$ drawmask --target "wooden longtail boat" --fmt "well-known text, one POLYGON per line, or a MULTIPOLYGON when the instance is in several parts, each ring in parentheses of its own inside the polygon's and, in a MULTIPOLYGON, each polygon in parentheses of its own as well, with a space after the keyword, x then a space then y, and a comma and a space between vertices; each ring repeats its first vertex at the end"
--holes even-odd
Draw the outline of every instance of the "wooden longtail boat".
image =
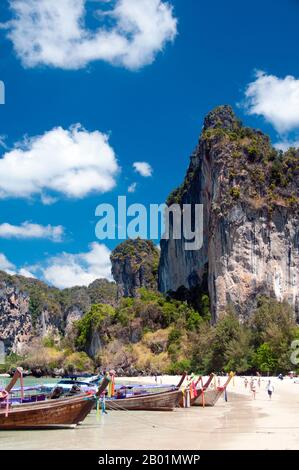
POLYGON ((219 386, 214 389, 208 389, 202 394, 196 397, 193 403, 194 406, 214 406, 221 396, 225 391, 227 387, 234 375, 235 374, 230 374, 227 380, 223 386, 219 387, 219 386))
POLYGON ((140 395, 133 396, 125 398, 107 398, 105 402, 106 409, 111 410, 127 411, 128 410, 161 411, 173 411, 176 406, 178 406, 182 393, 180 388, 185 378, 186 374, 183 375, 179 383, 174 390, 158 392, 159 393, 151 393, 140 395))
POLYGON ((182 394, 181 390, 176 390, 170 391, 156 393, 152 393, 145 395, 129 397, 130 398, 114 399, 106 399, 106 409, 110 410, 129 411, 127 410, 162 411, 173 411, 178 404, 182 394))
MULTIPOLYGON (((104 377, 95 395, 79 395, 69 398, 65 398, 51 399, 31 404, 22 404, 6 409, 0 409, 0 430, 11 430, 26 429, 75 426, 84 420, 93 408, 97 398, 100 396, 107 387, 110 380, 108 377, 104 377)), ((10 383, 6 390, 10 390, 13 387, 10 383)))
MULTIPOLYGON (((207 390, 215 375, 212 372, 209 377, 207 381, 203 385, 203 387, 198 387, 199 382, 202 380, 202 377, 200 376, 195 383, 195 386, 197 395, 190 398, 190 406, 192 406, 196 403, 195 402, 203 392, 203 390, 205 395, 206 391, 207 390)), ((179 403, 179 406, 183 408, 184 406, 184 400, 183 396, 182 396, 179 403)))

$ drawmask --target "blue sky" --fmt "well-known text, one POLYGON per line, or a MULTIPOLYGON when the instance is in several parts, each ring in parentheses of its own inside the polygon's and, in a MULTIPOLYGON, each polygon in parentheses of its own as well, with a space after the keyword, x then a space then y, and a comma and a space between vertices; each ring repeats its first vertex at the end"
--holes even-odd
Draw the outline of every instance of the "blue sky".
MULTIPOLYGON (((105 60, 99 52, 103 38, 98 35, 96 44, 81 38, 87 56, 95 55, 95 61, 77 53, 76 46, 68 50, 60 30, 56 35, 54 22, 51 27, 52 37, 58 39, 59 47, 53 56, 48 51, 48 44, 42 44, 44 55, 31 48, 35 38, 16 17, 16 10, 9 9, 9 1, 2 0, 0 10, 0 78, 6 85, 6 104, 0 107, 0 135, 4 136, 0 154, 7 164, 3 165, 0 179, 0 266, 10 272, 19 272, 24 269, 61 287, 79 283, 88 283, 92 278, 108 273, 108 250, 97 250, 95 207, 102 202, 116 204, 117 195, 128 195, 128 203, 162 203, 172 189, 182 182, 187 166, 189 157, 197 142, 205 114, 219 104, 231 104, 247 125, 258 127, 270 134, 274 142, 283 142, 283 146, 297 140, 299 91, 298 28, 299 2, 272 0, 242 2, 235 0, 224 1, 178 0, 138 0, 167 8, 164 27, 154 29, 155 42, 150 33, 128 47, 121 57, 110 52, 105 60), (62 189, 56 190, 37 181, 41 192, 25 189, 21 195, 18 191, 18 178, 9 171, 13 149, 18 147, 21 159, 33 147, 28 138, 40 136, 60 126, 65 132, 63 138, 72 139, 70 125, 81 124, 88 139, 96 131, 109 136, 108 146, 114 153, 119 170, 108 174, 115 182, 114 187, 103 191, 91 191, 78 197, 62 189), (153 168, 152 176, 141 176, 132 166, 134 162, 146 162, 153 168), (53 227, 63 227, 63 232, 54 241, 53 227), (137 182, 136 192, 128 193, 128 186, 137 182), (40 193, 45 198, 54 198, 51 204, 42 202, 40 193), (96 265, 95 256, 103 257, 103 261, 96 265), (9 181, 16 189, 7 190, 9 181), (246 100, 247 106, 236 106, 246 100), (256 70, 265 72, 257 77, 256 70), (27 136, 26 151, 23 136, 27 136), (285 102, 285 110, 278 105, 285 102)), ((87 11, 86 26, 94 36, 99 26, 113 28, 116 16, 93 15, 101 6, 105 12, 117 7, 130 8, 130 0, 115 0, 107 2, 86 2, 87 11)), ((38 168, 40 160, 52 162, 54 157, 38 147, 33 154, 38 168)), ((141 21, 147 31, 161 17, 154 14, 141 21)), ((69 16, 65 16, 63 31, 70 29, 69 16)), ((68 4, 84 6, 84 0, 70 0, 68 4)), ((104 243, 111 250, 118 240, 104 243)), ((35 9, 37 0, 28 0, 27 4, 35 9)), ((98 158, 106 159, 106 149, 98 158)), ((127 31, 129 40, 135 32, 127 31)), ((79 147, 84 154, 87 147, 79 147)), ((107 44, 111 47, 112 35, 107 44)))

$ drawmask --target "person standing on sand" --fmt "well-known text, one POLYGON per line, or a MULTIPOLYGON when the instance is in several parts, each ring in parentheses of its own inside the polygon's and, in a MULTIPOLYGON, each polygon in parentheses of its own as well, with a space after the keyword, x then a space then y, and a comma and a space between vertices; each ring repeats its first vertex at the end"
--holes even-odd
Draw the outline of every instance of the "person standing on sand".
POLYGON ((254 379, 251 382, 251 387, 252 397, 255 401, 256 397, 256 383, 254 379))
POLYGON ((244 381, 245 389, 247 389, 248 383, 248 381, 247 376, 244 381))
POLYGON ((272 399, 272 395, 274 391, 274 387, 271 381, 272 380, 269 380, 267 385, 266 390, 268 394, 270 400, 272 399))
POLYGON ((261 379, 259 375, 258 380, 258 386, 260 389, 261 383, 261 379))

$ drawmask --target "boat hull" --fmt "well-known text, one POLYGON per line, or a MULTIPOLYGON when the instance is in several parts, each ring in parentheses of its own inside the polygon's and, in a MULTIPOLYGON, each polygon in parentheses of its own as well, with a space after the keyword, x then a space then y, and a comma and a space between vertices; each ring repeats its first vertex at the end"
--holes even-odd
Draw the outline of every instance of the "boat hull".
POLYGON ((223 393, 223 391, 213 390, 206 390, 203 395, 202 393, 195 398, 192 404, 194 406, 214 406, 220 397, 223 393))
POLYGON ((173 411, 176 406, 178 406, 182 393, 179 389, 174 391, 170 391, 132 397, 128 398, 116 399, 106 399, 106 410, 131 411, 135 410, 152 411, 173 411))
POLYGON ((54 400, 49 400, 44 402, 32 404, 20 405, 14 407, 9 410, 7 417, 4 409, 0 410, 0 430, 7 430, 26 429, 56 427, 66 426, 64 427, 74 426, 83 421, 93 408, 95 402, 94 398, 80 395, 72 398, 66 398, 54 400))

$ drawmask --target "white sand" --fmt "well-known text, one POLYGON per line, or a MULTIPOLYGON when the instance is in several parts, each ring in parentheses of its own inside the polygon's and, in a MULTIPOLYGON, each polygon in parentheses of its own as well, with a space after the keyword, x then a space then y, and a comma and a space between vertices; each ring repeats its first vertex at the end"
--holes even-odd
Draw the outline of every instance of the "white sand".
MULTIPOLYGON (((260 388, 257 383, 256 399, 253 400, 249 385, 250 377, 247 377, 248 381, 247 389, 245 389, 244 381, 245 377, 234 377, 228 388, 228 404, 221 398, 214 408, 193 408, 184 412, 192 411, 196 413, 202 425, 202 418, 204 418, 205 433, 198 431, 197 426, 193 429, 194 434, 199 433, 196 438, 188 436, 188 431, 180 443, 185 448, 191 448, 199 440, 201 449, 299 449, 299 383, 297 384, 291 379, 287 377, 282 381, 275 377, 262 377, 260 388), (274 393, 270 401, 266 390, 266 386, 269 378, 274 386, 274 393)), ((158 376, 158 383, 169 384, 175 384, 179 382, 180 377, 158 376)), ((153 377, 135 379, 141 383, 154 383, 153 377)), ((225 382, 226 377, 220 377, 221 384, 225 382)))

